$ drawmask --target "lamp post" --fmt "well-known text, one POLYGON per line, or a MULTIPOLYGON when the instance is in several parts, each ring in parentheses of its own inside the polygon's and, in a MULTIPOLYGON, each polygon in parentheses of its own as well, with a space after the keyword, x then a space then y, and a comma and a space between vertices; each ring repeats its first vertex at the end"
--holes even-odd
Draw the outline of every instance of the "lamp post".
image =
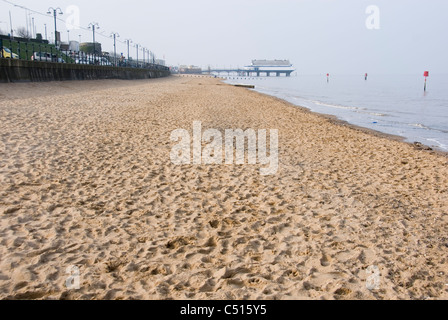
POLYGON ((44 24, 45 28, 45 40, 48 40, 47 35, 47 24, 44 24))
POLYGON ((29 37, 29 16, 28 9, 25 9, 26 25, 26 37, 29 37))
POLYGON ((111 37, 113 37, 114 41, 114 61, 115 66, 117 66, 117 62, 116 47, 116 38, 121 36, 117 33, 113 32, 111 33, 111 37))
POLYGON ((12 18, 11 11, 9 11, 10 25, 10 30, 11 28, 10 35, 11 39, 14 39, 14 34, 12 22, 12 18))
POLYGON ((57 41, 57 14, 58 12, 61 16, 63 14, 62 10, 59 8, 53 9, 55 8, 50 7, 48 10, 47 14, 52 14, 51 10, 52 11, 53 11, 54 18, 55 30, 55 47, 57 47, 58 46, 57 41))
POLYGON ((132 41, 133 40, 129 39, 124 40, 127 42, 127 49, 128 63, 130 59, 130 52, 129 47, 130 49, 130 43, 132 43, 132 41))
POLYGON ((70 44, 70 30, 67 30, 68 38, 68 44, 70 44))
POLYGON ((142 49, 143 53, 143 67, 144 67, 146 62, 145 57, 146 48, 143 47, 142 49))
POLYGON ((32 38, 35 38, 36 37, 36 33, 34 21, 34 17, 32 17, 32 38))
POLYGON ((93 33, 93 42, 94 50, 94 54, 96 54, 96 50, 95 35, 95 31, 96 29, 100 29, 99 25, 97 24, 99 23, 93 22, 89 24, 88 28, 91 29, 92 29, 93 33))
POLYGON ((139 47, 140 45, 139 44, 135 44, 136 49, 137 53, 137 59, 136 57, 137 65, 137 69, 139 66, 139 61, 138 57, 139 51, 139 47))

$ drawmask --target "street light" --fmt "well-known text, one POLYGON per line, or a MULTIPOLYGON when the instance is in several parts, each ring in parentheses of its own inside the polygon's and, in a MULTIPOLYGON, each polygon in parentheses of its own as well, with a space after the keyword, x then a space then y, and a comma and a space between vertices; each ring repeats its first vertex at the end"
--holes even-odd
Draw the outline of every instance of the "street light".
POLYGON ((114 56, 115 66, 117 66, 117 62, 116 47, 116 38, 121 36, 117 33, 113 32, 111 33, 111 37, 113 37, 114 41, 114 56))
POLYGON ((127 49, 128 61, 129 63, 130 57, 130 53, 129 49, 130 47, 130 43, 132 43, 132 40, 130 39, 125 39, 125 40, 127 43, 127 49))
POLYGON ((139 58, 138 60, 139 48, 140 44, 135 44, 136 49, 137 53, 137 60, 136 58, 137 64, 137 69, 139 66, 139 58))
POLYGON ((32 38, 35 38, 36 37, 36 33, 34 21, 34 17, 32 17, 32 38))
POLYGON ((63 14, 62 10, 59 8, 53 9, 55 8, 50 7, 48 10, 47 14, 52 14, 52 10, 53 12, 54 17, 55 31, 55 47, 57 47, 57 14, 58 12, 61 16, 63 14))
POLYGON ((45 40, 48 40, 47 33, 47 24, 44 24, 45 28, 45 40))
POLYGON ((14 38, 14 32, 13 28, 12 19, 11 11, 9 11, 10 27, 11 28, 10 35, 12 41, 14 38))
POLYGON ((95 31, 96 29, 100 29, 99 25, 97 24, 99 23, 93 22, 88 25, 88 28, 93 30, 93 40, 94 50, 94 54, 96 54, 96 50, 95 35, 95 31))
POLYGON ((26 25, 27 31, 27 37, 31 39, 32 37, 33 39, 33 28, 31 20, 32 13, 28 13, 29 9, 26 9, 26 21, 27 27, 26 25))

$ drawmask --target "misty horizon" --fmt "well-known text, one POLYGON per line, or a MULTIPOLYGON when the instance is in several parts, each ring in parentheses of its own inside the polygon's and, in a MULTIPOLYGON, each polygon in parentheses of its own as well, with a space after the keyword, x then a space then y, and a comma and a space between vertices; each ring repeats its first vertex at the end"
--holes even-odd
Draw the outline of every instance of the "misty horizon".
MULTIPOLYGON (((140 3, 131 0, 125 3, 114 1, 92 3, 84 0, 70 1, 33 1, 29 0, 7 1, 1 0, 0 29, 7 34, 10 27, 9 12, 11 11, 13 29, 27 26, 27 14, 25 10, 14 6, 10 2, 43 14, 32 13, 28 19, 34 18, 36 33, 44 34, 44 24, 47 24, 48 39, 54 31, 53 17, 46 14, 49 7, 60 7, 65 14, 58 17, 58 28, 63 42, 67 42, 69 35, 71 40, 78 40, 80 35, 83 42, 92 42, 92 33, 86 28, 92 21, 100 25, 96 40, 102 44, 103 51, 113 51, 113 41, 109 36, 111 32, 118 32, 120 36, 116 51, 127 56, 127 47, 124 40, 130 39, 155 53, 157 58, 166 60, 167 65, 196 65, 202 67, 241 67, 249 65, 253 59, 289 59, 299 74, 372 74, 419 74, 428 69, 433 74, 448 74, 448 66, 445 59, 448 46, 442 35, 448 24, 445 16, 448 8, 446 1, 436 0, 424 1, 385 0, 367 1, 346 0, 260 1, 211 1, 197 0, 188 2, 174 1, 140 3), (71 30, 70 35, 64 22, 72 18, 65 10, 70 6, 77 6, 79 10, 79 24, 82 29, 71 30), (370 29, 366 26, 371 15, 365 10, 372 5, 378 8, 378 28, 370 29)), ((136 57, 136 48, 130 48, 130 56, 136 57)))

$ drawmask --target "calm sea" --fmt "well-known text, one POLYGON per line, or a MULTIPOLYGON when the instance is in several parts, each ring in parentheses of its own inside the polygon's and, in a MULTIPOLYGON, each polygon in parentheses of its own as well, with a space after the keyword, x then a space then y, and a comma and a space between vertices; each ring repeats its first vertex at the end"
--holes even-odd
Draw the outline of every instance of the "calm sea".
POLYGON ((424 94, 424 79, 423 75, 369 75, 367 82, 363 75, 355 76, 331 75, 329 83, 325 75, 299 75, 288 78, 284 77, 260 78, 244 78, 232 76, 227 79, 229 83, 255 84, 257 91, 278 97, 316 112, 333 115, 350 123, 390 134, 401 136, 410 142, 420 142, 439 150, 448 151, 448 75, 429 75, 427 86, 427 92, 424 94))

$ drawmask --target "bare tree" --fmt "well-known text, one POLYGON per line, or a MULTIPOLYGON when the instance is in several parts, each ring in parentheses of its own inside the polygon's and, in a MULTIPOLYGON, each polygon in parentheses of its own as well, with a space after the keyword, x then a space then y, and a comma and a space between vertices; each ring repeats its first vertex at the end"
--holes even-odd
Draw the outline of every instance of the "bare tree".
POLYGON ((21 27, 17 28, 17 35, 20 37, 30 39, 31 37, 31 35, 25 27, 21 27))

